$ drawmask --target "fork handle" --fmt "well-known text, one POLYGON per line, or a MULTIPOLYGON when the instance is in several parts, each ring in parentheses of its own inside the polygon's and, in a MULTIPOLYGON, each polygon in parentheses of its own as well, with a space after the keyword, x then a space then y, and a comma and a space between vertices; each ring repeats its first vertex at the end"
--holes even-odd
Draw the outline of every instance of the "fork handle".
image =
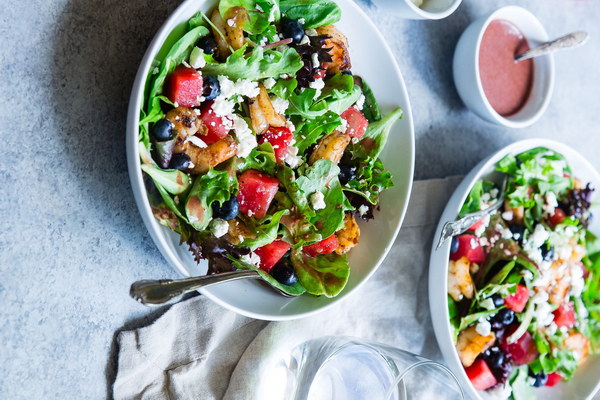
POLYGON ((134 282, 131 286, 130 291, 130 296, 136 300, 143 304, 152 305, 162 304, 187 292, 218 283, 243 279, 251 279, 260 278, 260 276, 256 271, 250 270, 239 270, 230 272, 172 280, 142 280, 134 282))

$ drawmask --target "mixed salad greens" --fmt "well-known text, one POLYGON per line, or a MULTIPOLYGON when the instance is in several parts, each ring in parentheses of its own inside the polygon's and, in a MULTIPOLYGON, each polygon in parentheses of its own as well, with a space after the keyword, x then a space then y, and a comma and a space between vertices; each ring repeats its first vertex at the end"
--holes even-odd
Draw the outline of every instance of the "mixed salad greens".
MULTIPOLYGON (((508 155, 496 164, 496 170, 508 176, 504 207, 475 223, 467 233, 452 238, 448 282, 448 298, 450 319, 454 330, 458 355, 474 387, 495 398, 531 399, 533 387, 552 386, 561 380, 568 381, 590 353, 598 352, 600 341, 600 240, 587 229, 591 216, 590 212, 592 188, 575 177, 563 156, 541 146, 517 155, 508 155)), ((498 198, 499 192, 497 185, 489 180, 475 183, 458 217, 486 208, 498 198)))
POLYGON ((197 260, 208 259, 210 274, 239 269, 256 269, 269 283, 290 294, 337 295, 347 282, 350 270, 346 253, 359 242, 359 229, 355 218, 372 219, 382 191, 392 186, 392 177, 379 158, 392 126, 403 115, 400 108, 382 117, 372 91, 362 77, 352 75, 347 39, 334 25, 341 17, 341 9, 330 0, 221 0, 216 8, 207 14, 200 12, 172 33, 161 51, 147 80, 140 122, 139 147, 144 175, 154 215, 163 224, 179 234, 197 260))

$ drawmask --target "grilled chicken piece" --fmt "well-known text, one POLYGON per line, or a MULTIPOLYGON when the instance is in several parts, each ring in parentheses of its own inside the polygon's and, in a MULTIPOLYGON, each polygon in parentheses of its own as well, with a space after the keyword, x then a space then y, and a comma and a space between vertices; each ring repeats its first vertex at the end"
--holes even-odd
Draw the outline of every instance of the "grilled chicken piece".
POLYGON ((355 219, 351 213, 346 213, 344 219, 344 227, 335 233, 339 244, 335 251, 339 255, 347 253, 351 249, 358 244, 360 235, 360 230, 358 225, 355 219))
POLYGON ((216 58, 220 60, 225 60, 231 53, 227 41, 224 39, 227 37, 226 24, 219 12, 217 7, 211 15, 211 21, 214 25, 212 28, 214 38, 217 44, 217 51, 216 58))
POLYGON ((496 339, 494 332, 487 336, 480 335, 476 330, 476 326, 474 325, 460 332, 456 346, 461 362, 465 368, 472 365, 477 356, 492 346, 496 339))
POLYGON ((337 131, 334 131, 321 139, 311 155, 309 159, 309 163, 312 164, 320 159, 327 159, 337 164, 338 164, 342 157, 345 150, 351 139, 350 136, 344 134, 337 131))
POLYGON ((568 337, 564 339, 564 346, 568 349, 573 350, 575 359, 578 361, 578 365, 582 365, 582 364, 588 356, 590 351, 590 342, 588 338, 581 333, 572 331, 568 337))
POLYGON ((230 135, 228 135, 216 142, 211 144, 205 148, 201 148, 191 144, 187 147, 185 153, 189 156, 194 166, 187 171, 193 174, 199 174, 206 173, 210 168, 214 167, 232 157, 236 155, 238 151, 238 145, 236 140, 230 135))
POLYGON ((228 233, 231 242, 235 244, 241 243, 244 239, 249 238, 254 239, 257 235, 253 232, 241 221, 237 218, 227 221, 229 225, 228 233))
POLYGON ((263 134, 268 130, 269 126, 278 127, 286 126, 286 119, 275 111, 272 104, 266 88, 261 84, 259 84, 259 93, 256 97, 249 99, 249 108, 253 130, 258 134, 263 134))
POLYGON ((235 50, 237 50, 243 46, 244 42, 244 32, 242 28, 246 21, 249 20, 248 13, 243 7, 238 6, 231 8, 227 11, 224 26, 227 43, 235 50))
POLYGON ((204 136, 207 132, 207 128, 200 116, 199 110, 185 107, 178 107, 169 111, 165 116, 166 119, 172 123, 177 134, 177 139, 173 151, 175 153, 179 153, 184 152, 187 146, 186 139, 198 133, 204 136))
POLYGON ((465 257, 463 257, 458 260, 449 262, 448 281, 448 294, 456 301, 461 301, 464 297, 471 299, 474 294, 474 286, 470 272, 470 261, 465 257))
POLYGON ((524 207, 522 206, 517 207, 513 208, 509 206, 509 200, 505 200, 504 203, 504 210, 507 211, 512 211, 513 213, 512 223, 515 223, 520 225, 523 224, 524 214, 524 207))
POLYGON ((332 60, 326 67, 328 74, 342 73, 351 69, 351 65, 349 49, 347 38, 333 25, 321 26, 323 27, 316 28, 318 35, 327 35, 329 39, 326 39, 323 47, 329 50, 332 60))

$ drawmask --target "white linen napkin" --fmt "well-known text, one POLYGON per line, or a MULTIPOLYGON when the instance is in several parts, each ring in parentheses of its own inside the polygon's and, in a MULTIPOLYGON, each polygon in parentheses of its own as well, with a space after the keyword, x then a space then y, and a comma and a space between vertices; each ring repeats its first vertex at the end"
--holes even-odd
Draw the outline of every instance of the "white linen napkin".
POLYGON ((296 345, 308 339, 329 335, 346 335, 386 343, 435 360, 441 360, 430 318, 427 288, 429 255, 434 231, 447 200, 458 183, 459 177, 415 182, 404 223, 394 245, 383 263, 367 283, 350 296, 322 313, 301 320, 268 323, 237 315, 200 296, 176 304, 150 326, 119 333, 117 340, 119 347, 117 375, 113 387, 114 399, 276 399, 268 372, 276 360, 296 345))

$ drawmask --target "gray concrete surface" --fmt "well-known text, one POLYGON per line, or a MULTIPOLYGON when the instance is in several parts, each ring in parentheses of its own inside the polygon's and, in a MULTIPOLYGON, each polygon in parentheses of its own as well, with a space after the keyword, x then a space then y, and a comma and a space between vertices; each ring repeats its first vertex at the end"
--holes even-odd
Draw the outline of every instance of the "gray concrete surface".
MULTIPOLYGON (((134 203, 126 168, 124 140, 127 101, 136 69, 150 39, 179 1, 115 0, 68 0, 12 2, 1 0, 0 47, 0 137, 1 141, 0 178, 1 187, 0 212, 0 399, 93 399, 106 397, 114 374, 114 332, 148 323, 165 309, 147 310, 127 297, 130 282, 147 277, 169 277, 175 274, 164 262, 145 229, 134 203)), ((416 178, 421 179, 465 173, 485 155, 517 139, 533 137, 555 138, 573 146, 600 168, 598 155, 600 116, 598 93, 600 89, 600 5, 599 1, 531 0, 518 2, 535 12, 553 37, 579 28, 590 31, 591 39, 585 47, 556 56, 557 81, 554 96, 545 115, 535 126, 522 130, 512 130, 485 123, 463 107, 451 80, 452 51, 461 32, 472 19, 501 5, 515 2, 465 0, 456 13, 443 21, 405 21, 366 7, 395 52, 408 87, 415 119, 417 151, 416 178)))

